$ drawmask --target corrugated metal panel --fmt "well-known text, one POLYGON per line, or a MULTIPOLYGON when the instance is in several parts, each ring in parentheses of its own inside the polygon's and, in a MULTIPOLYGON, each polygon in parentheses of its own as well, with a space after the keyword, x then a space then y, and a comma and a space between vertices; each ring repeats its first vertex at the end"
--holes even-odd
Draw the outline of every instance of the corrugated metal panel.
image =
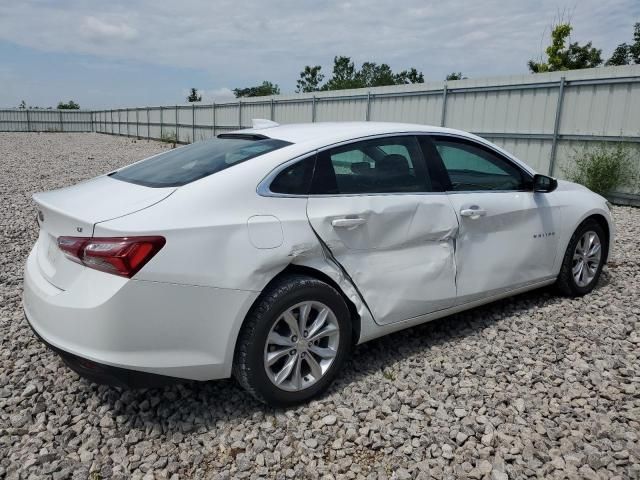
POLYGON ((298 101, 282 103, 276 103, 274 107, 274 121, 282 124, 291 123, 308 123, 313 121, 313 100, 307 100, 305 101, 298 101))

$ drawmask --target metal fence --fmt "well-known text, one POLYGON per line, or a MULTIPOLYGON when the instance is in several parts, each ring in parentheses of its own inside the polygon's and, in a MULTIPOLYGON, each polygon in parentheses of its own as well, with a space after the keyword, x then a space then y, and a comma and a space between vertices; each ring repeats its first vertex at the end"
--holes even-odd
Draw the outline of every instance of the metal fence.
POLYGON ((0 110, 0 131, 19 132, 89 132, 94 130, 93 125, 94 112, 90 111, 70 110, 28 109, 13 109, 11 110, 0 110))
MULTIPOLYGON (((7 119, 7 111, 0 111, 0 130, 35 130, 93 131, 110 134, 187 143, 212 137, 220 133, 250 126, 252 118, 266 118, 281 123, 364 120, 405 122, 446 126, 473 132, 504 147, 539 171, 562 177, 574 150, 594 141, 632 143, 640 158, 640 65, 550 73, 442 82, 245 99, 209 104, 195 103, 187 105, 162 106, 75 112, 79 116, 66 123, 68 112, 46 111, 9 111, 22 117, 16 120, 7 119), (55 116, 42 121, 36 121, 36 113, 55 116), (56 124, 54 118, 58 113, 63 122, 56 124)), ((640 192, 622 191, 615 199, 639 201, 640 192)))

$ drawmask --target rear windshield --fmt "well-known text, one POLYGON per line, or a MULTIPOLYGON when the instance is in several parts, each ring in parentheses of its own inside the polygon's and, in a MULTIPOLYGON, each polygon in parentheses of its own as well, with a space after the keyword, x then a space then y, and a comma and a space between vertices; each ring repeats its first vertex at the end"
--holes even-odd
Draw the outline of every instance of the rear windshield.
POLYGON ((217 138, 192 144, 169 151, 114 172, 109 176, 119 180, 150 187, 175 187, 184 185, 215 173, 245 161, 278 149, 290 144, 281 140, 266 138, 253 138, 245 136, 217 138))

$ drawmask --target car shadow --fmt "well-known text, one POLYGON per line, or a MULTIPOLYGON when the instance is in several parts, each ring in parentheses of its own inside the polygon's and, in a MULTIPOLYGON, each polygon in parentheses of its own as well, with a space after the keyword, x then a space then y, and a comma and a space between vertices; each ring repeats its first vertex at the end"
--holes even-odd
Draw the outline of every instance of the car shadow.
MULTIPOLYGON (((215 429, 217 422, 231 420, 235 418, 257 417, 266 420, 267 416, 281 414, 287 410, 267 406, 255 400, 232 379, 203 382, 186 382, 161 388, 141 390, 125 390, 114 387, 94 385, 83 379, 83 387, 92 390, 102 403, 109 406, 113 416, 123 419, 118 423, 123 427, 143 427, 158 424, 167 435, 177 431, 183 433, 196 429, 215 429)), ((350 358, 328 391, 316 401, 323 402, 328 396, 337 395, 350 384, 370 375, 381 375, 381 379, 392 377, 395 363, 406 359, 423 351, 443 344, 474 335, 482 335, 483 330, 490 328, 507 316, 531 313, 532 309, 541 308, 558 301, 550 286, 495 302, 394 333, 355 347, 350 358)), ((609 271, 604 271, 599 283, 600 288, 610 282, 609 271)), ((304 404, 291 409, 306 409, 304 404)))

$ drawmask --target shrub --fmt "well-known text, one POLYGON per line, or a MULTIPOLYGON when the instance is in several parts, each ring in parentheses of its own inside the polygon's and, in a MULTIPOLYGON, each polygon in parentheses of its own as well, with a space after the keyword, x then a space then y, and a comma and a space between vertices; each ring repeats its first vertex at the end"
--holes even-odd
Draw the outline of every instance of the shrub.
POLYGON ((599 143, 594 146, 590 146, 574 151, 570 157, 571 163, 562 170, 569 180, 582 184, 591 190, 602 195, 609 194, 617 188, 623 186, 632 186, 635 191, 638 187, 637 165, 634 165, 635 161, 632 148, 628 144, 620 143, 613 145, 608 145, 604 143, 599 143))
POLYGON ((177 141, 177 137, 175 133, 176 132, 163 132, 160 140, 161 142, 173 144, 173 148, 175 148, 177 141))

